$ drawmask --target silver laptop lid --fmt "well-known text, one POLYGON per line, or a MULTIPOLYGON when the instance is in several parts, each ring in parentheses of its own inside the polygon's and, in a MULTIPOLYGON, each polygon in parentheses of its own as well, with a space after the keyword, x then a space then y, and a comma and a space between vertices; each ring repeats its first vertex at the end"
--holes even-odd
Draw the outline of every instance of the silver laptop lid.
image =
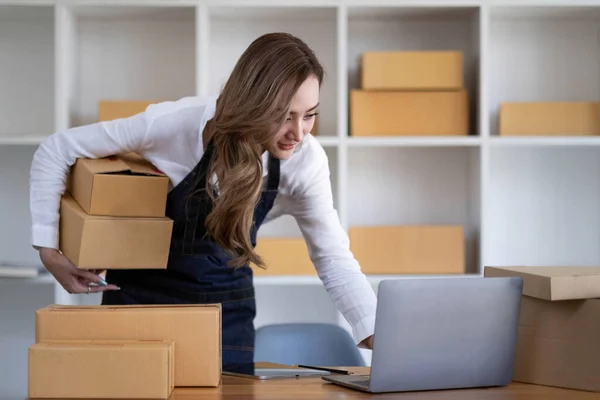
POLYGON ((518 278, 464 278, 401 279, 382 281, 379 286, 377 311, 371 372, 370 389, 375 392, 386 391, 427 390, 507 385, 512 378, 522 287, 522 280, 518 278))

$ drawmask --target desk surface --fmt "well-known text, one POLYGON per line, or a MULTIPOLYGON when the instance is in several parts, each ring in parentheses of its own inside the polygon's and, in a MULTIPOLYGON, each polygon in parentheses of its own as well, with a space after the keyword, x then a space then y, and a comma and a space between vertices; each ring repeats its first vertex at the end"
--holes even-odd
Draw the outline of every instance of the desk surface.
MULTIPOLYGON (((271 400, 280 399, 288 400, 301 399, 399 399, 407 400, 420 399, 442 399, 449 400, 453 399, 502 400, 527 400, 531 399, 542 400, 556 400, 560 399, 575 400, 600 400, 600 394, 596 393, 533 385, 514 383, 506 387, 459 390, 451 390, 405 393, 369 394, 331 384, 323 381, 319 378, 307 378, 260 381, 251 379, 228 376, 224 376, 220 388, 176 388, 169 400, 199 400, 222 399, 249 399, 256 400, 267 399, 271 400)), ((368 373, 368 369, 359 369, 354 368, 353 373, 368 373)))

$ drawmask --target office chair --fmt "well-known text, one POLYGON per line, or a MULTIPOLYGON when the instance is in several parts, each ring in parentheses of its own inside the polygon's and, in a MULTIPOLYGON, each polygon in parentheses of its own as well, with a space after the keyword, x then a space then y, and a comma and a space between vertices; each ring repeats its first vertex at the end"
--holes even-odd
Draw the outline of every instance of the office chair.
POLYGON ((256 330, 255 351, 254 358, 256 362, 270 362, 288 365, 302 364, 316 366, 366 366, 365 362, 351 336, 342 328, 336 325, 321 323, 291 323, 289 324, 275 324, 262 327, 256 330))

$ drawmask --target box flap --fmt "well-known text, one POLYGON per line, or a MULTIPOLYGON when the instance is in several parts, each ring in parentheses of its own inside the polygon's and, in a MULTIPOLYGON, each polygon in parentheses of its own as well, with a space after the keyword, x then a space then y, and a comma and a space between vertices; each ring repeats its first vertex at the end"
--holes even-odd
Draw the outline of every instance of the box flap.
POLYGON ((115 155, 96 159, 81 158, 76 161, 82 164, 91 172, 95 174, 128 173, 138 175, 161 176, 165 176, 165 174, 160 171, 149 162, 136 153, 129 153, 125 154, 115 155))
POLYGON ((489 277, 496 277, 517 276, 523 278, 523 294, 529 296, 549 301, 562 300, 587 299, 592 298, 600 298, 600 267, 539 266, 491 267, 487 266, 484 271, 484 276, 489 277))

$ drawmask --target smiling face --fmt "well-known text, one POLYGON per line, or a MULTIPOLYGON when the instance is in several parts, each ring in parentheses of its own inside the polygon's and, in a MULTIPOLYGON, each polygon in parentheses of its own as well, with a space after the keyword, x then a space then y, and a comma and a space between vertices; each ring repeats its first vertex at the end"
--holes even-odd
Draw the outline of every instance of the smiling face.
POLYGON ((310 133, 313 127, 319 101, 319 82, 317 78, 312 75, 306 79, 298 89, 293 98, 287 116, 286 120, 274 137, 268 144, 267 149, 273 156, 282 160, 287 159, 293 154, 295 148, 303 139, 306 134, 310 133))

